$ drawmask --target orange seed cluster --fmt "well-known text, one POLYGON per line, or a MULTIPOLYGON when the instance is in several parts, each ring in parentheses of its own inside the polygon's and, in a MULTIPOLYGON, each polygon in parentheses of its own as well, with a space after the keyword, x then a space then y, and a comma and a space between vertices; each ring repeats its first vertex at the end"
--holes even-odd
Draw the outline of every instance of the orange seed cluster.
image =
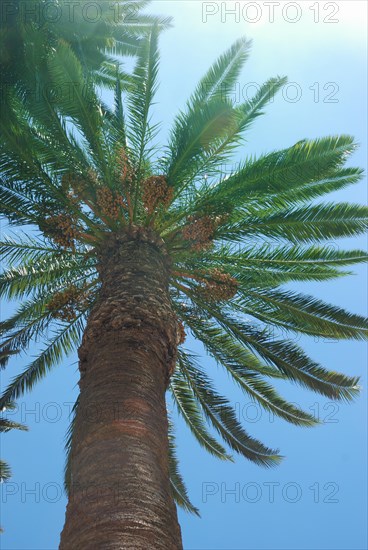
POLYGON ((74 285, 72 285, 62 292, 55 293, 51 300, 46 304, 46 308, 51 312, 54 318, 69 322, 73 321, 76 318, 78 309, 84 309, 88 304, 88 295, 85 288, 79 288, 74 285))
POLYGON ((117 168, 119 176, 121 183, 126 185, 129 187, 133 179, 134 175, 134 170, 130 162, 126 151, 124 147, 119 149, 117 157, 117 168))
POLYGON ((79 238, 80 233, 76 225, 75 218, 69 214, 65 213, 60 213, 62 214, 55 215, 45 219, 41 228, 44 228, 45 233, 53 239, 59 245, 64 248, 75 248, 75 240, 79 238))
POLYGON ((216 220, 212 217, 207 215, 200 218, 197 218, 193 216, 189 217, 189 223, 182 231, 182 235, 185 240, 192 241, 192 248, 197 251, 204 250, 210 247, 212 243, 212 239, 217 225, 216 220))
POLYGON ((222 271, 218 269, 213 269, 209 274, 212 280, 206 280, 205 285, 202 289, 202 293, 206 299, 220 301, 225 301, 233 298, 236 293, 238 289, 238 283, 236 279, 229 274, 222 271))
POLYGON ((178 321, 177 327, 178 333, 177 341, 178 345, 180 345, 184 343, 186 338, 186 333, 184 325, 182 321, 178 321))
POLYGON ((146 179, 143 183, 143 203, 149 214, 153 213, 156 207, 160 205, 167 207, 169 206, 173 198, 174 192, 174 188, 168 185, 166 177, 162 175, 152 176, 146 179))
POLYGON ((98 189, 96 193, 97 197, 97 203, 104 215, 105 215, 115 220, 119 218, 119 215, 123 206, 124 208, 124 199, 120 196, 114 196, 113 192, 107 187, 103 187, 98 189))

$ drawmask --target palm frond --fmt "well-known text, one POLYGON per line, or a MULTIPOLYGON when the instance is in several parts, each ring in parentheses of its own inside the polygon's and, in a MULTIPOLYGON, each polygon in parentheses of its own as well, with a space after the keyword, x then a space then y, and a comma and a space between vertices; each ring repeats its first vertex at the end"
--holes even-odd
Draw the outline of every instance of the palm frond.
POLYGON ((93 260, 86 262, 81 262, 81 258, 77 256, 62 256, 58 250, 49 254, 41 260, 37 260, 33 259, 25 263, 9 269, 0 275, 0 297, 15 298, 24 297, 36 292, 49 292, 71 284, 76 280, 86 279, 96 274, 96 271, 93 260))
POLYGON ((238 114, 234 109, 230 101, 225 98, 214 97, 211 101, 186 113, 181 113, 177 118, 169 143, 169 163, 166 169, 168 180, 175 187, 178 195, 198 175, 200 167, 204 165, 207 157, 213 149, 217 149, 229 133, 233 132, 238 124, 238 114))
POLYGON ((71 456, 73 437, 76 416, 79 403, 79 396, 78 396, 72 408, 70 415, 70 421, 65 438, 65 455, 64 478, 64 490, 68 496, 72 487, 72 483, 70 467, 71 456))
POLYGON ((35 384, 45 376, 49 370, 59 364, 65 356, 68 356, 75 348, 80 343, 84 327, 83 316, 82 312, 78 317, 67 325, 56 330, 54 336, 47 342, 46 346, 22 373, 14 377, 2 395, 0 401, 0 409, 9 401, 17 398, 33 388, 35 384))
POLYGON ((209 433, 203 421, 203 415, 193 392, 190 386, 183 375, 180 370, 176 370, 170 382, 170 388, 174 402, 175 402, 179 413, 181 414, 192 433, 196 438, 200 445, 213 455, 223 460, 232 460, 220 443, 209 433))
POLYGON ((17 422, 12 421, 8 419, 2 418, 0 418, 0 433, 3 432, 7 432, 11 430, 12 429, 17 429, 23 431, 27 431, 28 427, 24 425, 17 422))
POLYGON ((10 466, 4 461, 2 460, 0 460, 0 481, 1 483, 7 481, 10 477, 11 479, 12 474, 10 466))
POLYGON ((11 356, 26 350, 34 338, 43 336, 49 327, 52 320, 51 312, 46 307, 52 295, 46 295, 37 295, 28 300, 24 300, 12 316, 7 319, 0 322, 0 334, 2 338, 1 349, 1 366, 5 367, 11 356))
POLYGON ((174 431, 172 422, 169 420, 169 461, 170 481, 174 499, 176 503, 186 511, 198 516, 200 515, 198 509, 190 502, 185 485, 184 481, 179 471, 179 463, 176 454, 176 445, 174 431))
POLYGON ((366 231, 368 224, 368 207, 346 203, 328 203, 311 206, 305 206, 280 210, 271 210, 263 215, 258 215, 252 212, 248 214, 239 212, 236 216, 238 220, 234 222, 229 222, 220 227, 216 237, 231 241, 238 241, 248 237, 267 237, 275 239, 287 239, 292 242, 297 243, 309 242, 313 243, 334 238, 348 237, 360 234, 366 231))
POLYGON ((139 50, 137 62, 132 77, 133 80, 128 97, 129 117, 129 125, 127 133, 129 140, 132 145, 132 149, 136 152, 138 176, 141 176, 142 165, 147 158, 147 149, 148 143, 153 139, 156 127, 151 125, 150 109, 151 109, 158 84, 157 78, 158 76, 159 58, 158 45, 159 29, 156 25, 151 30, 148 36, 143 42, 139 50))
POLYGON ((359 394, 359 377, 350 377, 334 371, 328 371, 312 360, 296 345, 292 341, 276 340, 264 330, 259 330, 253 326, 248 325, 220 312, 215 312, 211 307, 211 311, 219 324, 227 333, 246 346, 253 350, 266 361, 274 365, 291 380, 333 399, 338 399, 349 401, 359 394))
POLYGON ((280 291, 269 289, 247 289, 241 301, 244 311, 271 324, 281 325, 297 332, 338 339, 351 339, 364 340, 368 338, 368 320, 358 315, 350 313, 343 309, 326 303, 313 297, 288 291, 280 291))
POLYGON ((186 378, 208 419, 230 447, 250 460, 260 465, 268 467, 277 465, 281 459, 277 450, 272 450, 247 434, 236 419, 236 413, 226 399, 215 392, 210 381, 198 364, 194 364, 194 358, 186 354, 179 353, 178 362, 179 368, 186 378))
POLYGON ((292 147, 261 156, 257 159, 250 158, 244 162, 244 165, 214 186, 205 197, 206 203, 210 200, 225 200, 230 204, 240 206, 250 201, 254 197, 255 202, 262 199, 262 195, 269 196, 291 196, 300 194, 298 200, 304 200, 313 198, 317 196, 319 187, 326 193, 343 187, 359 180, 362 175, 362 170, 355 168, 342 168, 349 156, 357 149, 352 136, 341 135, 312 140, 303 140, 292 147), (310 189, 312 194, 307 195, 310 189))
MULTIPOLYGON (((190 176, 193 179, 203 175, 207 178, 218 175, 221 171, 221 167, 228 162, 235 149, 242 141, 244 131, 248 129, 257 117, 263 114, 262 110, 267 103, 272 100, 276 93, 286 82, 286 78, 276 77, 269 80, 263 84, 253 98, 234 108, 233 116, 229 124, 224 127, 224 133, 222 137, 214 141, 213 145, 202 152, 202 155, 198 157, 190 176)), ((213 97, 225 97, 228 95, 217 90, 213 97)), ((199 204, 201 204, 201 189, 199 192, 199 204)), ((203 203, 206 203, 206 193, 204 193, 204 199, 203 203)), ((225 87, 225 91, 230 86, 228 82, 225 87)), ((205 80, 202 85, 205 89, 205 80)), ((204 189, 208 189, 205 184, 204 189)))
POLYGON ((87 80, 83 74, 82 66, 70 47, 65 42, 60 41, 52 56, 48 58, 48 66, 52 80, 52 84, 58 89, 65 89, 66 83, 69 88, 66 93, 62 94, 61 100, 59 106, 60 111, 63 115, 72 119, 77 128, 81 131, 83 136, 87 141, 90 153, 102 174, 107 175, 106 158, 104 151, 103 142, 101 138, 101 129, 103 122, 102 111, 98 100, 91 82, 87 80))
POLYGON ((2 261, 6 261, 9 266, 21 263, 25 264, 31 262, 35 264, 39 260, 46 257, 54 255, 58 253, 65 256, 66 258, 70 257, 84 255, 86 252, 60 250, 60 249, 40 236, 30 236, 23 231, 15 235, 16 238, 4 235, 2 241, 0 241, 0 258, 2 261))
POLYGON ((240 345, 220 328, 207 322, 189 323, 192 332, 204 345, 208 353, 221 365, 226 369, 233 379, 251 399, 258 403, 266 410, 296 425, 309 427, 317 423, 313 415, 307 413, 291 403, 284 400, 271 385, 263 379, 264 367, 256 356, 240 345))
POLYGON ((220 56, 201 79, 192 95, 189 99, 187 105, 194 110, 216 97, 221 99, 230 95, 233 91, 233 87, 237 80, 244 63, 248 59, 251 45, 251 41, 246 39, 245 37, 241 37, 234 42, 229 49, 220 56))

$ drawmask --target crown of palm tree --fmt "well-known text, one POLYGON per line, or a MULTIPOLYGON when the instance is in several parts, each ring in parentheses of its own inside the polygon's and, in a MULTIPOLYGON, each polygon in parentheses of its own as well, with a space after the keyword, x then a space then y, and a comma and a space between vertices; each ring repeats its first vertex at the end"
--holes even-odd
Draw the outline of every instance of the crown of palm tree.
MULTIPOLYGON (((326 240, 360 234, 367 226, 367 207, 343 203, 316 203, 314 199, 359 181, 363 170, 343 165, 356 148, 353 138, 344 135, 301 141, 289 148, 245 160, 230 174, 222 175, 221 166, 230 159, 246 131, 287 79, 279 77, 269 79, 250 101, 235 106, 226 93, 236 80, 249 52, 249 42, 242 38, 220 57, 201 80, 186 105, 173 122, 167 146, 158 150, 153 144, 158 128, 151 120, 150 109, 158 83, 158 29, 156 25, 140 47, 131 86, 123 103, 119 80, 116 84, 114 111, 101 103, 74 53, 61 40, 47 62, 53 86, 60 86, 67 73, 75 84, 73 97, 64 96, 57 108, 45 99, 25 108, 20 92, 13 97, 14 124, 1 127, 1 162, 3 166, 0 195, 1 208, 11 224, 34 228, 26 233, 3 239, 0 256, 10 265, 0 278, 0 296, 22 300, 15 314, 1 323, 3 365, 13 355, 27 348, 35 337, 50 334, 41 353, 13 380, 3 394, 3 403, 21 396, 78 345, 89 311, 99 293, 98 258, 112 238, 119 240, 136 239, 150 242, 166 255, 171 274, 170 285, 171 300, 182 330, 176 369, 171 377, 170 388, 175 404, 200 444, 219 459, 232 459, 222 444, 208 429, 213 426, 229 448, 259 464, 270 467, 280 461, 279 451, 269 448, 243 430, 229 401, 217 392, 201 361, 185 347, 185 332, 201 341, 207 353, 222 365, 244 392, 266 409, 297 426, 313 426, 317 419, 281 397, 268 380, 275 378, 287 379, 334 399, 351 400, 358 392, 358 378, 326 370, 305 354, 292 340, 274 339, 268 328, 281 327, 284 331, 325 337, 364 339, 367 335, 367 320, 314 298, 282 288, 289 281, 324 281, 350 273, 340 268, 368 260, 365 252, 358 250, 342 251, 326 246, 326 240)), ((171 479, 176 501, 190 511, 196 511, 189 500, 177 466, 173 432, 170 436, 171 479)))

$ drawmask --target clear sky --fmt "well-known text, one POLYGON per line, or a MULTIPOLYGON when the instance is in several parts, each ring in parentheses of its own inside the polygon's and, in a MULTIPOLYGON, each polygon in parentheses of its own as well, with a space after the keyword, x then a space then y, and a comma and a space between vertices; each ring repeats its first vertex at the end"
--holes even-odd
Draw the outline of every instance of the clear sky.
MULTIPOLYGON (((286 459, 278 469, 264 470, 238 456, 234 464, 221 462, 206 454, 193 439, 181 420, 177 420, 178 450, 182 469, 192 501, 201 511, 202 519, 179 512, 185 550, 366 550, 368 546, 366 525, 367 383, 366 369, 367 347, 363 343, 323 341, 303 337, 298 340, 312 356, 328 368, 362 376, 363 394, 353 405, 337 404, 289 384, 279 385, 285 396, 317 414, 326 424, 317 428, 303 429, 272 418, 255 406, 231 384, 226 375, 209 359, 203 359, 207 371, 213 375, 217 388, 231 399, 246 429, 272 447, 279 447, 286 459)), ((235 92, 239 102, 270 76, 287 75, 290 83, 248 133, 248 143, 243 146, 239 155, 258 154, 290 145, 302 139, 342 133, 353 134, 362 146, 349 163, 366 167, 366 38, 367 2, 208 2, 176 0, 152 2, 148 11, 174 16, 174 27, 161 38, 161 84, 155 108, 155 119, 163 122, 161 136, 163 141, 171 121, 211 62, 238 37, 244 34, 253 39, 252 53, 235 92)), ((19 402, 19 411, 13 417, 29 425, 29 433, 11 432, 3 437, 0 456, 10 462, 13 472, 12 480, 1 488, 1 524, 6 529, 0 540, 2 550, 56 550, 63 523, 66 500, 62 492, 64 456, 63 447, 69 410, 77 394, 77 363, 74 354, 19 402)), ((329 283, 294 285, 295 289, 310 293, 360 314, 367 314, 366 268, 358 266, 353 277, 329 283)), ((365 182, 334 195, 330 198, 365 203, 367 199, 365 182)), ((12 363, 3 378, 2 385, 26 366, 29 358, 23 356, 12 363)), ((329 243, 335 247, 366 247, 366 240, 362 238, 329 243)), ((199 352, 197 343, 187 340, 187 346, 199 352)), ((4 319, 9 309, 4 305, 1 314, 4 319)))

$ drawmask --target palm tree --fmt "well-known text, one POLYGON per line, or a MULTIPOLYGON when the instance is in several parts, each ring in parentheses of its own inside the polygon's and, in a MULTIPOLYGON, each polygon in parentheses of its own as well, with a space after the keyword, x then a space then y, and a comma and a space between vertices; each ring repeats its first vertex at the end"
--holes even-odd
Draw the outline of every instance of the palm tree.
POLYGON ((69 499, 60 549, 101 548, 170 549, 183 547, 174 502, 195 513, 179 472, 172 424, 168 419, 164 397, 167 389, 200 445, 222 460, 231 460, 229 449, 266 468, 280 463, 281 455, 243 430, 229 401, 217 392, 201 359, 184 346, 186 333, 192 334, 247 395, 283 419, 300 426, 315 426, 317 419, 279 396, 271 379, 288 379, 332 399, 351 400, 359 393, 358 378, 323 369, 290 339, 274 339, 269 329, 280 326, 284 331, 324 337, 364 339, 367 335, 367 320, 310 296, 290 291, 283 286, 290 281, 325 281, 350 273, 342 268, 368 259, 364 251, 330 249, 325 240, 357 235, 367 227, 367 208, 359 205, 314 202, 323 195, 359 181, 363 170, 343 165, 356 148, 353 138, 347 135, 300 141, 287 149, 245 159, 231 174, 221 175, 221 165, 230 159, 244 134, 287 79, 278 76, 267 81, 251 100, 237 106, 227 97, 249 53, 250 43, 240 38, 209 69, 182 110, 175 119, 165 149, 154 146, 158 126, 152 122, 150 110, 158 83, 158 30, 155 26, 139 49, 132 84, 123 101, 117 86, 114 111, 100 103, 76 56, 62 42, 47 61, 52 85, 58 86, 66 74, 72 74, 76 89, 87 88, 88 94, 65 97, 57 108, 45 100, 29 108, 17 97, 14 126, 1 125, 1 207, 10 224, 28 227, 26 232, 4 238, 0 253, 9 266, 0 279, 0 295, 22 301, 16 313, 1 323, 4 359, 26 349, 35 338, 45 337, 44 349, 4 390, 2 402, 18 398, 78 346, 80 378, 80 392, 69 434, 66 477, 69 499))
POLYGON ((113 2, 92 3, 85 0, 73 4, 67 0, 58 0, 51 2, 44 0, 33 0, 31 4, 21 0, 13 0, 3 6, 0 16, 0 71, 2 76, 1 93, 1 116, 8 116, 12 106, 12 99, 15 89, 23 91, 23 101, 33 102, 39 100, 40 95, 46 95, 51 102, 58 103, 60 96, 70 93, 70 75, 66 74, 63 84, 56 89, 52 87, 48 67, 48 59, 58 47, 68 48, 79 60, 84 72, 94 79, 95 84, 115 88, 117 74, 121 84, 128 86, 129 76, 120 67, 116 57, 134 56, 140 43, 149 32, 154 23, 163 30, 170 25, 171 18, 145 14, 141 11, 149 4, 149 0, 120 0, 113 2))

